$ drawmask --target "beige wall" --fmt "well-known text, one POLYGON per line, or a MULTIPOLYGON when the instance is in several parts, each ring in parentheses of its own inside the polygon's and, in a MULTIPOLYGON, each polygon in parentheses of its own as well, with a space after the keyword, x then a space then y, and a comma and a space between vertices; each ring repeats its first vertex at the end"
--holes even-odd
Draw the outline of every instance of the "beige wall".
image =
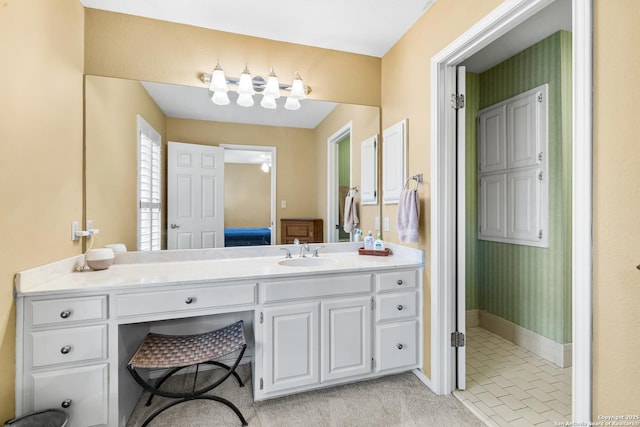
MULTIPOLYGON (((412 175, 422 173, 425 181, 420 187, 421 213, 419 225, 419 242, 413 246, 425 250, 424 301, 425 312, 424 363, 423 369, 427 376, 431 377, 430 312, 430 235, 429 231, 430 215, 430 154, 429 150, 430 132, 430 59, 499 4, 500 0, 488 0, 480 2, 472 0, 438 0, 427 12, 383 58, 382 63, 382 130, 404 119, 408 119, 408 163, 407 174, 412 175), (408 91, 407 82, 411 82, 412 88, 408 91)), ((390 232, 383 232, 383 239, 393 242, 398 242, 397 227, 397 205, 382 205, 382 217, 388 217, 390 221, 390 232)), ((384 169, 384 158, 381 165, 384 169)))
MULTIPOLYGON (((327 234, 330 229, 327 225, 327 158, 328 148, 327 141, 332 135, 351 122, 351 186, 357 186, 361 189, 361 155, 360 148, 362 142, 372 136, 379 134, 380 124, 380 108, 349 104, 343 104, 338 106, 315 128, 315 156, 318 167, 315 183, 315 192, 318 202, 316 209, 315 217, 323 218, 324 222, 325 242, 327 234)), ((359 228, 363 230, 374 230, 375 217, 379 215, 379 204, 375 205, 360 205, 359 215, 361 222, 359 228)))
POLYGON ((167 122, 167 137, 169 141, 208 145, 228 144, 270 146, 276 147, 276 192, 277 196, 276 211, 276 230, 277 242, 280 242, 280 219, 292 217, 309 217, 314 215, 319 198, 309 189, 313 186, 318 167, 318 160, 314 158, 314 131, 309 129, 287 128, 270 126, 250 125, 169 118, 167 122), (286 208, 282 208, 279 201, 286 200, 286 208))
POLYGON ((224 227, 229 228, 262 227, 270 227, 271 217, 270 201, 271 197, 271 173, 262 172, 260 164, 225 163, 224 174, 224 227))
POLYGON ((380 105, 380 62, 379 58, 262 39, 200 28, 90 9, 86 9, 86 37, 85 72, 91 74, 196 86, 204 85, 198 78, 201 73, 210 73, 219 59, 227 75, 238 77, 247 64, 252 73, 266 77, 272 66, 282 81, 291 81, 296 71, 300 73, 305 83, 313 88, 310 98, 368 105, 380 105))
POLYGON ((640 106, 637 101, 640 85, 637 75, 640 68, 640 52, 635 44, 640 37, 640 2, 624 0, 596 0, 594 18, 594 230, 594 348, 594 415, 635 414, 640 413, 640 368, 640 316, 638 312, 640 301, 640 272, 634 268, 640 261, 640 150, 638 145, 640 106))
MULTIPOLYGON (((2 101, 0 108, 0 229, 3 258, 0 262, 0 384, 0 420, 13 415, 15 319, 11 282, 16 271, 80 253, 80 245, 69 240, 69 222, 82 216, 82 116, 83 8, 77 0, 40 1, 36 0, 5 1, 0 12, 0 50, 9 58, 0 69, 2 101), (50 84, 40 85, 44 69, 50 84)), ((594 414, 637 413, 640 390, 632 385, 640 382, 640 318, 637 314, 640 289, 637 269, 639 248, 640 161, 635 136, 639 133, 637 117, 640 109, 633 95, 637 91, 640 57, 632 42, 640 37, 640 3, 624 0, 595 0, 594 136, 594 414)), ((301 72, 319 98, 378 105, 381 87, 383 127, 409 118, 409 173, 429 173, 429 59, 501 2, 497 0, 439 0, 383 59, 381 75, 379 59, 346 57, 344 67, 335 67, 342 55, 329 51, 307 56, 301 72), (406 80, 418 85, 410 92, 406 90, 406 80), (355 94, 363 85, 368 88, 364 95, 355 94)), ((221 55, 201 42, 190 48, 181 37, 171 42, 176 33, 156 33, 151 24, 136 28, 119 22, 104 24, 89 11, 87 18, 88 73, 182 83, 190 82, 196 72, 211 68, 210 59, 221 55), (114 48, 140 43, 158 59, 146 68, 127 60, 141 54, 136 48, 121 56, 112 53, 114 48)), ((422 185, 424 213, 419 247, 427 250, 427 269, 425 287, 425 307, 429 307, 429 198, 429 182, 422 185)), ((282 75, 294 66, 295 50, 286 50, 282 59, 274 49, 254 61, 257 68, 274 61, 282 75)), ((236 48, 230 45, 222 62, 232 70, 246 59, 235 56, 236 48)), ((261 54, 247 44, 240 51, 250 63, 261 54)), ((430 375, 429 334, 425 335, 425 372, 430 375)), ((394 218, 394 208, 385 209, 385 215, 394 218)), ((429 314, 427 309, 425 327, 429 331, 429 314)))
POLYGON ((85 85, 86 194, 85 203, 86 218, 92 220, 95 228, 101 229, 94 242, 96 248, 112 243, 125 243, 129 250, 137 250, 137 118, 138 114, 158 132, 162 135, 162 157, 166 159, 167 148, 165 135, 166 117, 139 82, 131 80, 91 76, 85 76, 85 85))
POLYGON ((40 1, 39 0, 3 1, 0 7, 0 51, 3 55, 0 70, 0 199, 0 277, 0 420, 6 420, 14 415, 15 339, 15 309, 13 297, 13 276, 18 271, 79 254, 82 246, 70 238, 71 220, 82 220, 82 140, 83 100, 82 89, 84 10, 78 0, 40 1))

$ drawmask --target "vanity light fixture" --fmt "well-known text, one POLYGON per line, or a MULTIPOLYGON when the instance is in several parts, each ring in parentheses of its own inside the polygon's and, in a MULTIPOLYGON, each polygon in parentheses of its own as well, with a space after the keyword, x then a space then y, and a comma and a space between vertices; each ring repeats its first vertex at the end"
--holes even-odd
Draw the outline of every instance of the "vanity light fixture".
POLYGON ((276 101, 281 95, 281 91, 289 91, 285 105, 286 110, 298 110, 301 106, 301 102, 311 91, 311 87, 305 86, 298 72, 296 72, 292 84, 281 84, 272 68, 266 83, 261 76, 252 76, 246 65, 239 78, 226 77, 219 61, 211 74, 201 74, 201 81, 209 84, 209 89, 212 93, 211 98, 213 103, 217 105, 228 105, 230 101, 228 95, 229 85, 235 86, 238 94, 237 104, 244 107, 252 107, 254 103, 253 96, 257 93, 262 93, 261 107, 269 109, 277 109, 276 101))
POLYGON ((263 162, 261 166, 261 170, 265 173, 268 173, 270 169, 270 165, 266 162, 263 162))

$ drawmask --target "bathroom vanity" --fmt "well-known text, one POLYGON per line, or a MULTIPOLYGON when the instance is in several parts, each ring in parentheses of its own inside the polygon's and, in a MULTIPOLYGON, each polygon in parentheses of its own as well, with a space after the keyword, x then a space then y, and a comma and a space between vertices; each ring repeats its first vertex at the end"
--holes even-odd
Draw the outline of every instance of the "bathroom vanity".
POLYGON ((16 415, 44 408, 64 408, 69 414, 72 427, 101 426, 124 426, 142 391, 126 372, 126 364, 147 333, 197 333, 223 326, 238 319, 245 319, 248 347, 243 361, 252 365, 253 399, 260 400, 410 370, 422 367, 422 289, 423 255, 421 250, 392 245, 393 256, 358 256, 358 244, 327 244, 318 258, 298 258, 295 250, 288 245, 295 257, 286 261, 281 246, 117 254, 115 264, 105 271, 73 272, 82 261, 82 255, 18 273, 16 280, 17 334, 16 343, 16 415))

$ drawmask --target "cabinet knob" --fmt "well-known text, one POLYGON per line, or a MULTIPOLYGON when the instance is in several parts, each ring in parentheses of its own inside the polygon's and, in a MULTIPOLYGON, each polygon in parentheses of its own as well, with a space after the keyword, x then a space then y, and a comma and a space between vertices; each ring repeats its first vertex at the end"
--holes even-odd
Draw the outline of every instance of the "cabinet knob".
POLYGON ((400 304, 398 305, 397 306, 397 310, 402 311, 404 308, 404 306, 400 304))
POLYGON ((60 313, 60 317, 64 319, 65 319, 69 318, 72 313, 72 311, 67 309, 68 310, 65 310, 60 313))
POLYGON ((66 354, 70 353, 71 349, 71 346, 69 345, 64 345, 60 350, 60 351, 62 354, 66 354))
POLYGON ((399 279, 396 281, 397 285, 401 285, 403 284, 403 280, 401 279, 399 279))
POLYGON ((72 400, 73 399, 67 398, 69 399, 65 399, 61 404, 61 407, 64 408, 69 408, 71 406, 72 400))
POLYGON ((193 304, 191 303, 195 300, 194 299, 193 297, 187 297, 185 301, 186 304, 193 304))
POLYGON ((404 348, 403 344, 397 344, 397 348, 400 350, 402 350, 404 348))

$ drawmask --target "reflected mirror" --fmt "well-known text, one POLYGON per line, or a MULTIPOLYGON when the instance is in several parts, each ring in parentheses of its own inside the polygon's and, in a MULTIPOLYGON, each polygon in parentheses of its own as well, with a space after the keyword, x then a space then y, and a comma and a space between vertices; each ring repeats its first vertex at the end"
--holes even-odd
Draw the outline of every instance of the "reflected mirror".
MULTIPOLYGON (((124 242, 128 250, 139 250, 141 229, 157 227, 159 234, 148 233, 148 239, 156 239, 161 249, 167 249, 168 237, 167 207, 169 200, 167 180, 168 141, 200 146, 223 147, 225 152, 237 150, 226 158, 224 181, 224 227, 236 229, 273 229, 268 243, 280 245, 280 220, 288 218, 321 218, 324 224, 323 241, 338 241, 340 234, 335 232, 337 223, 343 225, 344 196, 352 188, 360 188, 361 174, 361 143, 379 134, 380 116, 378 107, 334 103, 306 99, 299 110, 290 111, 283 108, 284 98, 278 100, 281 104, 273 111, 259 107, 260 96, 256 94, 256 106, 252 108, 237 107, 230 91, 231 104, 224 106, 213 105, 208 88, 182 86, 87 75, 85 81, 85 216, 100 230, 95 246, 124 242), (139 182, 146 180, 141 174, 140 141, 143 133, 144 123, 159 135, 159 188, 149 187, 158 195, 145 202, 139 182), (337 161, 333 153, 340 152, 328 141, 346 128, 349 135, 349 162, 338 162, 330 168, 328 162, 337 161), (336 183, 336 188, 330 191, 328 183, 336 183), (147 215, 138 216, 147 207, 147 215), (337 193, 333 199, 328 199, 332 192, 337 193)), ((379 204, 358 204, 359 228, 365 231, 374 229, 375 218, 379 216, 379 204)), ((246 244, 264 244, 263 240, 246 244)))

